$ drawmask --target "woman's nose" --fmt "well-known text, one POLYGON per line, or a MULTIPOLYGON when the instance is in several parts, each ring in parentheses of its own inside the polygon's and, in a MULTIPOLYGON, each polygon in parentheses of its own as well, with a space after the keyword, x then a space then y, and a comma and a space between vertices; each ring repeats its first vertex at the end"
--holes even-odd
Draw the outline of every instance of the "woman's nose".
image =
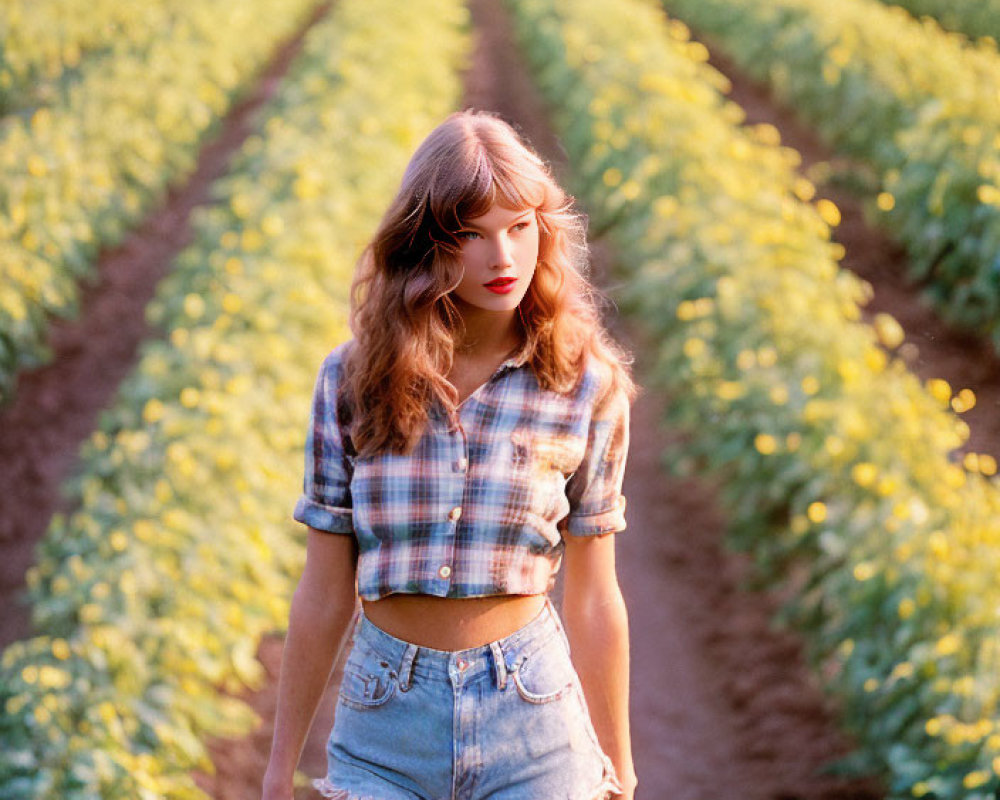
POLYGON ((498 269, 511 267, 514 263, 513 256, 513 247, 508 237, 501 236, 498 240, 494 253, 493 263, 493 267, 498 269))

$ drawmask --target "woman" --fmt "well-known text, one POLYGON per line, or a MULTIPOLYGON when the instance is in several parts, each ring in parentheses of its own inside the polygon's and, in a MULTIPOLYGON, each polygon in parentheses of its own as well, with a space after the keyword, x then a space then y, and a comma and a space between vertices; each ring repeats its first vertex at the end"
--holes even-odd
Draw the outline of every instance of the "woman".
POLYGON ((329 774, 316 784, 325 798, 399 800, 458 798, 501 800, 632 800, 635 784, 628 724, 628 624, 615 570, 613 534, 625 528, 621 487, 628 441, 629 402, 635 393, 625 357, 601 325, 594 291, 584 276, 587 251, 583 223, 541 159, 506 124, 491 115, 469 111, 452 114, 415 151, 396 197, 362 257, 352 289, 351 340, 332 350, 319 372, 306 451, 304 490, 293 515, 309 527, 306 566, 294 596, 282 664, 274 736, 264 787, 264 800, 292 798, 292 776, 321 694, 349 630, 353 633, 328 748, 329 774), (562 620, 547 595, 565 558, 562 620))

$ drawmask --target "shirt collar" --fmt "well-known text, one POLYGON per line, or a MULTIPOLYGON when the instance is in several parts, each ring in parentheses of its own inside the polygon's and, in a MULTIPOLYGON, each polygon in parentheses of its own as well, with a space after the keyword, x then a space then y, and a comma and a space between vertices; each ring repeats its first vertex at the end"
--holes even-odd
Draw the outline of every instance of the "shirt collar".
POLYGON ((494 378, 501 374, 508 369, 519 368, 528 362, 531 354, 531 348, 525 339, 497 368, 492 377, 494 378))

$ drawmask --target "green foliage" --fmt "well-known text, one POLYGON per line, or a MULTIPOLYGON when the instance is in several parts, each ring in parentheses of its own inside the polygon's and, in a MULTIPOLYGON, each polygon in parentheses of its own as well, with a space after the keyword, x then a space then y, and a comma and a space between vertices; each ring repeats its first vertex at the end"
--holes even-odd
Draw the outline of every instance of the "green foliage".
POLYGON ((211 769, 203 742, 206 737, 244 735, 256 721, 247 705, 219 694, 261 685, 262 673, 254 654, 261 634, 283 626, 304 555, 303 529, 289 518, 301 485, 302 453, 315 373, 328 350, 346 336, 347 289, 357 254, 395 191, 407 158, 429 129, 459 101, 458 67, 466 52, 466 13, 452 0, 422 0, 407 4, 339 0, 333 14, 310 31, 303 53, 225 179, 214 186, 213 203, 197 212, 194 237, 149 309, 150 320, 167 331, 166 339, 145 346, 139 365, 83 450, 81 469, 70 488, 79 510, 52 523, 28 577, 36 628, 47 634, 10 645, 0 661, 0 796, 7 798, 205 798, 189 774, 194 768, 211 769))
MULTIPOLYGON (((950 322, 990 337, 1000 352, 1000 86, 1000 58, 995 40, 986 37, 975 43, 945 31, 929 17, 916 21, 902 8, 872 0, 845 0, 833 4, 817 0, 664 0, 663 5, 724 47, 734 60, 756 78, 769 82, 774 91, 833 146, 872 165, 880 175, 881 191, 869 199, 869 212, 904 244, 910 255, 911 277, 925 287, 927 296, 950 322)), ((927 4, 975 15, 996 3, 936 3, 927 4)))
MULTIPOLYGON (((153 6, 137 14, 134 3, 117 2, 117 16, 135 15, 105 56, 82 65, 74 80, 52 93, 46 104, 0 121, 0 301, 0 403, 12 395, 17 371, 44 363, 50 355, 45 344, 51 316, 71 317, 77 313, 79 282, 95 278, 95 262, 100 247, 118 243, 125 231, 165 197, 169 187, 194 172, 199 148, 284 36, 289 36, 314 4, 308 0, 256 0, 235 5, 227 0, 181 0, 168 11, 153 6)), ((14 5, 0 12, 14 20, 10 43, 0 50, 0 80, 12 63, 30 62, 36 44, 42 61, 58 33, 34 38, 29 45, 20 38, 48 21, 54 14, 50 3, 14 5)), ((100 9, 111 20, 111 9, 100 9)))
POLYGON ((903 7, 915 16, 928 16, 933 18, 943 27, 949 30, 963 33, 973 38, 989 37, 995 40, 1000 39, 1000 2, 996 0, 884 0, 884 2, 903 7))
POLYGON ((891 798, 929 796, 983 800, 997 789, 1000 760, 1000 585, 1000 496, 995 459, 971 453, 959 464, 954 453, 967 440, 968 428, 953 412, 975 402, 967 391, 954 396, 944 381, 919 382, 892 353, 902 342, 903 332, 892 318, 881 314, 872 327, 858 321, 872 288, 836 264, 844 249, 829 239, 840 214, 830 201, 810 202, 814 187, 794 172, 798 159, 770 126, 738 127, 744 113, 721 94, 728 81, 706 65, 705 46, 691 41, 686 26, 639 0, 510 0, 520 41, 554 114, 557 130, 577 171, 576 192, 591 214, 592 230, 607 232, 620 257, 623 274, 618 294, 657 342, 654 377, 671 394, 666 417, 689 433, 664 460, 715 472, 730 519, 729 541, 752 554, 759 582, 791 590, 779 618, 804 632, 810 660, 842 707, 843 722, 862 744, 857 755, 838 764, 840 771, 877 772, 886 777, 891 798))

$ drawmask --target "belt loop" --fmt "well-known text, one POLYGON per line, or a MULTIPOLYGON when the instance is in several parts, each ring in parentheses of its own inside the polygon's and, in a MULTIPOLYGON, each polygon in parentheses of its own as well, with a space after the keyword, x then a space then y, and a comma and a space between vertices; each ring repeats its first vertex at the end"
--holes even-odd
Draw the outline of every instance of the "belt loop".
POLYGON ((502 691, 505 690, 507 678, 507 667, 504 654, 498 642, 491 642, 489 646, 491 650, 494 664, 496 682, 498 690, 502 691))
POLYGON ((414 662, 418 651, 418 646, 412 643, 408 643, 404 652, 399 669, 399 685, 400 691, 407 692, 410 688, 414 662))

